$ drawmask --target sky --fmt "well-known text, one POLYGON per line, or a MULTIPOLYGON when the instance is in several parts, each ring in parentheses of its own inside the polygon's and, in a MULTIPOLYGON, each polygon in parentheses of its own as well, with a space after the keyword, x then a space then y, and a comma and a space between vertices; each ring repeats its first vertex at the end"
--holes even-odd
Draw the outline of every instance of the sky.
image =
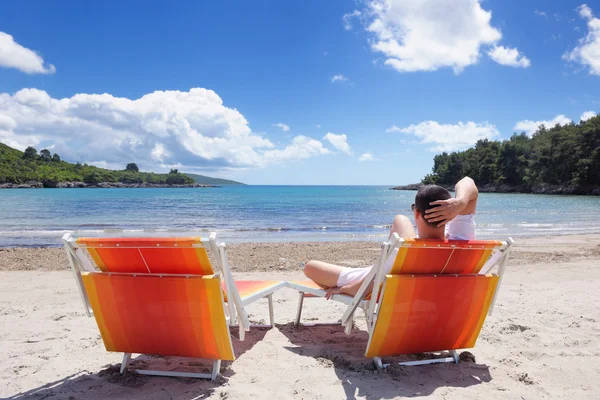
POLYGON ((31 146, 50 149, 66 160, 122 170, 128 162, 136 162, 141 170, 161 172, 171 168, 255 184, 283 184, 390 185, 414 183, 431 171, 435 154, 466 149, 480 139, 504 140, 517 131, 532 134, 540 124, 577 123, 594 115, 600 108, 600 2, 557 0, 508 0, 224 1, 47 2, 7 0, 0 2, 0 142, 21 149, 31 146))

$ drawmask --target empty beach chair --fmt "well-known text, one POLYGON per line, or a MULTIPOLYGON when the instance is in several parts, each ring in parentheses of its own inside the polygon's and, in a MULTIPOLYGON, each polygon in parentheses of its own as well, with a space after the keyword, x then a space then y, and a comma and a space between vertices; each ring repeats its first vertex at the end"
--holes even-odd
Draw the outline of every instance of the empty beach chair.
MULTIPOLYGON (((473 348, 487 314, 492 312, 513 240, 501 241, 443 241, 420 239, 400 239, 395 233, 390 240, 384 243, 379 257, 355 296, 336 295, 331 298, 349 305, 341 320, 347 334, 351 332, 354 313, 359 306, 365 311, 369 340, 365 356, 373 358, 378 367, 384 366, 380 357, 426 352, 450 351, 451 357, 409 362, 403 365, 413 365, 439 362, 458 361, 455 349, 473 348), (394 264, 389 274, 385 275, 384 264, 389 257, 394 257, 394 264), (370 284, 374 289, 369 293, 370 284)), ((304 297, 324 297, 326 292, 311 282, 288 282, 288 286, 300 291, 296 323, 300 323, 303 301, 304 297)))
POLYGON ((209 240, 204 241, 199 238, 74 238, 67 233, 63 238, 67 255, 76 279, 87 315, 95 317, 106 349, 124 353, 121 372, 125 372, 132 353, 190 357, 214 360, 213 371, 211 375, 175 372, 137 370, 142 374, 217 378, 221 360, 234 360, 228 325, 239 324, 241 341, 250 325, 245 306, 264 297, 268 297, 270 324, 274 323, 272 294, 285 285, 282 281, 234 281, 229 267, 225 244, 216 244, 216 234, 211 234, 209 240), (212 250, 223 275, 214 272, 208 256, 207 248, 212 250))

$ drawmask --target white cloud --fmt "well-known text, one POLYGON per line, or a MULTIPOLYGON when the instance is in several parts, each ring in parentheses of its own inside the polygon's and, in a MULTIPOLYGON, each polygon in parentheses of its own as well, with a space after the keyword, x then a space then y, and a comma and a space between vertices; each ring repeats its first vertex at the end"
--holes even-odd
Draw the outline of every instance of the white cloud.
POLYGON ((338 150, 343 152, 347 154, 352 154, 351 148, 347 142, 347 134, 336 134, 329 132, 323 138, 323 140, 327 140, 329 142, 338 150))
POLYGON ((34 51, 22 46, 16 42, 12 36, 4 32, 0 32, 0 67, 14 68, 28 74, 52 74, 55 72, 55 68, 52 64, 44 65, 44 61, 42 57, 34 51))
POLYGON ((349 30, 353 29, 352 28, 351 20, 356 17, 360 17, 361 16, 361 12, 355 9, 352 13, 344 14, 342 18, 344 29, 349 30))
POLYGON ((344 82, 348 81, 348 78, 341 74, 336 74, 331 78, 331 82, 333 83, 338 82, 344 82))
POLYGON ((596 112, 592 111, 586 111, 582 113, 580 117, 580 121, 586 121, 591 118, 595 117, 597 115, 596 112))
POLYGON ((269 150, 264 153, 265 159, 270 163, 280 163, 292 160, 299 160, 309 158, 314 156, 332 154, 328 149, 324 147, 320 141, 304 136, 296 136, 290 145, 281 150, 269 150))
POLYGON ((56 99, 37 89, 24 89, 14 94, 0 93, 0 141, 22 150, 29 145, 48 147, 54 146, 53 150, 67 160, 121 168, 128 162, 135 161, 142 168, 155 170, 172 166, 187 170, 233 169, 263 167, 271 164, 287 162, 330 153, 320 141, 301 136, 296 136, 288 146, 278 149, 272 142, 251 130, 247 121, 239 111, 224 106, 222 100, 215 92, 201 88, 194 88, 187 92, 175 91, 155 91, 137 99, 120 98, 107 94, 77 94, 70 98, 56 99))
POLYGON ((369 161, 376 161, 376 160, 370 152, 367 152, 363 154, 357 159, 362 162, 369 161))
POLYGON ((541 17, 547 18, 547 13, 543 11, 535 10, 534 9, 534 14, 538 16, 543 16, 541 17))
POLYGON ((272 126, 277 127, 281 129, 285 132, 289 132, 290 130, 290 129, 289 125, 280 122, 278 123, 272 124, 272 126))
POLYGON ((509 48, 502 46, 495 46, 487 52, 488 56, 501 65, 526 68, 530 66, 531 64, 530 60, 522 54, 515 48, 509 48))
POLYGON ((578 44, 573 50, 564 54, 563 59, 581 64, 589 68, 590 74, 596 75, 600 75, 600 19, 593 16, 592 8, 583 3, 578 9, 580 17, 587 21, 588 32, 585 37, 579 39, 578 44))
POLYGON ((555 116, 552 120, 542 120, 538 121, 524 120, 520 121, 515 124, 514 129, 517 132, 524 132, 530 136, 531 136, 538 130, 541 125, 543 125, 547 128, 553 128, 557 124, 563 125, 568 124, 572 121, 563 114, 555 116))
POLYGON ((479 0, 438 0, 434 3, 429 0, 369 0, 366 11, 367 31, 374 35, 371 45, 372 50, 384 54, 387 58, 384 63, 401 72, 424 71, 432 71, 446 67, 452 68, 455 73, 460 73, 465 67, 478 63, 481 48, 497 44, 502 37, 502 33, 491 25, 491 12, 482 9, 479 0))
POLYGON ((319 124, 316 125, 317 128, 321 128, 321 125, 319 124))
POLYGON ((435 152, 463 150, 475 144, 479 139, 492 139, 500 135, 496 127, 486 122, 481 123, 469 122, 465 123, 461 122, 457 124, 441 124, 436 121, 424 121, 417 125, 413 125, 403 128, 398 127, 394 125, 386 130, 388 132, 398 132, 415 136, 420 139, 420 144, 432 144, 433 146, 427 149, 435 152))

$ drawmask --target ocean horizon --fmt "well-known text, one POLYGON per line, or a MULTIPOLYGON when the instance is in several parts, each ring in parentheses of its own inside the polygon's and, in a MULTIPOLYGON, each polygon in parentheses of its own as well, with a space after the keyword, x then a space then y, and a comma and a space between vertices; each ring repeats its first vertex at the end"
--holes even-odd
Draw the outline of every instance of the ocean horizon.
MULTIPOLYGON (((403 214, 413 218, 410 208, 416 192, 390 190, 390 186, 308 185, 233 185, 213 188, 49 189, 17 189, 0 191, 0 247, 52 247, 61 245, 61 238, 67 231, 79 236, 94 236, 109 232, 132 236, 142 234, 159 235, 185 235, 206 236, 215 230, 221 240, 229 242, 358 241, 380 241, 387 237, 389 225, 396 214, 403 214)), ((600 232, 597 222, 600 216, 600 197, 588 196, 480 193, 476 218, 478 238, 482 239, 600 232)))

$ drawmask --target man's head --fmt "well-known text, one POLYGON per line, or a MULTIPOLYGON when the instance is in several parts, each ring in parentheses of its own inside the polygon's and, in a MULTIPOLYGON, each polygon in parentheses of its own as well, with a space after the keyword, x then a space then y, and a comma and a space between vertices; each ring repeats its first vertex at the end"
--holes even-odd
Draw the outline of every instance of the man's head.
POLYGON ((452 197, 451 196, 450 192, 442 187, 435 185, 425 185, 419 189, 415 197, 415 202, 412 207, 414 214, 415 221, 419 230, 420 226, 427 226, 433 228, 437 227, 437 222, 431 223, 424 218, 428 209, 435 208, 437 205, 430 205, 430 203, 438 200, 446 200, 452 197))

